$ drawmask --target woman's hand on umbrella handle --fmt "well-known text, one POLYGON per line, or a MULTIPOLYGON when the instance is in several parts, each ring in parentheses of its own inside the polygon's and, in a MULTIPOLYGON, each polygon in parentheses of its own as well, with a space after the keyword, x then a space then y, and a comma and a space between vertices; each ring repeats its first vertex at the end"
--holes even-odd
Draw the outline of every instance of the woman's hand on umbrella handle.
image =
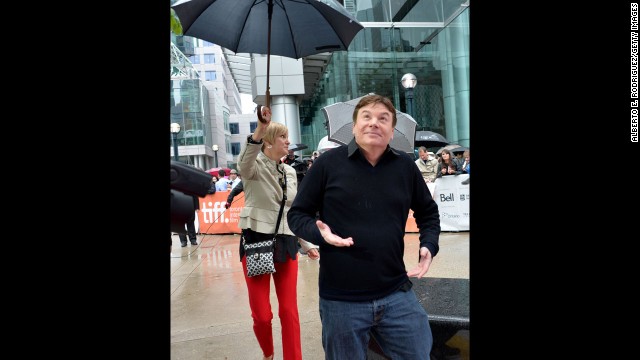
POLYGON ((266 106, 258 105, 257 113, 259 121, 265 124, 269 124, 271 120, 271 112, 270 108, 266 106))

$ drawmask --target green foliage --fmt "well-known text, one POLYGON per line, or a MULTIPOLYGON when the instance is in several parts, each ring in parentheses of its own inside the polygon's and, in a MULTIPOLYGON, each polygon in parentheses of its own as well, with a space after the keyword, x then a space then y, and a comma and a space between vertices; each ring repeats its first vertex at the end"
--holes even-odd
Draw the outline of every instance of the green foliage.
POLYGON ((171 30, 174 34, 178 35, 182 35, 182 27, 180 21, 173 8, 171 8, 171 30))

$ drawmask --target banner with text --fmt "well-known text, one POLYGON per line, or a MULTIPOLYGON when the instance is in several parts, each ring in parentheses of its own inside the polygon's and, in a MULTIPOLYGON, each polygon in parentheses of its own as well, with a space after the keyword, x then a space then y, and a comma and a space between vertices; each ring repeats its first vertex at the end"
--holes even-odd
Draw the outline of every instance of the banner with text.
MULTIPOLYGON (((439 209, 441 231, 469 231, 469 185, 464 185, 460 183, 469 178, 469 174, 444 176, 436 179, 434 186, 429 188, 439 209)), ((413 216, 413 211, 410 211, 405 230, 407 232, 419 232, 413 216)))
MULTIPOLYGON (((469 185, 464 185, 460 183, 468 178, 468 174, 454 175, 436 179, 435 183, 427 184, 439 208, 441 231, 469 231, 469 185)), ((220 191, 200 199, 200 210, 196 211, 198 220, 196 231, 202 234, 229 234, 233 233, 240 234, 241 230, 238 226, 240 212, 244 206, 244 193, 237 194, 229 209, 223 208, 230 191, 220 191)), ((405 230, 407 232, 419 232, 413 216, 413 211, 410 211, 405 230)))
POLYGON ((225 209, 225 204, 230 191, 219 191, 214 194, 211 194, 199 199, 200 203, 200 210, 197 211, 198 217, 198 228, 197 232, 203 234, 228 234, 233 233, 240 234, 241 230, 238 226, 240 212, 244 206, 244 191, 236 196, 229 209, 225 209))

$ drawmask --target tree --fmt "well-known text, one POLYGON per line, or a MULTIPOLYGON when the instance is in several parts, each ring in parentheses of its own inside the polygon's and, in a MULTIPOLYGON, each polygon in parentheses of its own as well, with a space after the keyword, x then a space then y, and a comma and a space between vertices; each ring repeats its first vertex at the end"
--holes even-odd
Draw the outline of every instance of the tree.
POLYGON ((171 8, 171 30, 174 34, 178 35, 182 35, 182 27, 180 21, 173 8, 171 8))

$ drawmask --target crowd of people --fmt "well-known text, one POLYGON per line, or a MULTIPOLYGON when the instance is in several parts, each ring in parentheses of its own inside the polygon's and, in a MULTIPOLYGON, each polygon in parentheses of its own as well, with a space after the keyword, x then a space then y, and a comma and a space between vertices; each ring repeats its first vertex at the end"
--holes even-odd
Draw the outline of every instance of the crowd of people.
MULTIPOLYGON (((464 174, 470 174, 470 150, 465 148, 465 150, 459 151, 455 149, 442 149, 436 155, 425 147, 421 146, 418 151, 418 158, 415 162, 422 175, 423 178, 426 183, 434 183, 435 179, 444 176, 464 174)), ((469 184, 469 178, 461 182, 464 185, 469 184)))

